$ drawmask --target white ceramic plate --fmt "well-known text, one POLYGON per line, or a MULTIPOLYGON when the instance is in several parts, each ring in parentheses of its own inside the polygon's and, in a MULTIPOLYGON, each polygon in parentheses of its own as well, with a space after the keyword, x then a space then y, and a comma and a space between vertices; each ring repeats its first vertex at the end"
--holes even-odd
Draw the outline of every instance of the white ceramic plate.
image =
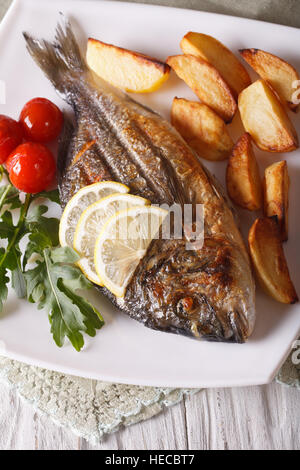
MULTIPOLYGON (((92 294, 93 300, 103 314, 106 324, 93 340, 86 338, 86 348, 79 354, 68 345, 61 349, 56 347, 50 334, 47 315, 25 301, 19 301, 11 292, 0 320, 0 343, 3 347, 3 354, 28 363, 80 376, 118 382, 144 385, 178 387, 207 387, 252 385, 270 382, 287 354, 300 329, 300 305, 283 306, 270 299, 258 290, 257 297, 257 321, 255 331, 248 343, 243 345, 208 343, 150 330, 119 312, 97 292, 92 294)), ((278 54, 300 69, 299 45, 300 41, 300 30, 261 22, 187 10, 115 2, 47 0, 20 0, 15 2, 1 25, 0 38, 0 79, 6 82, 6 105, 0 105, 0 113, 17 117, 23 104, 34 96, 45 96, 66 110, 66 106, 57 96, 51 85, 26 52, 22 31, 27 31, 39 37, 52 38, 60 10, 72 19, 83 47, 88 35, 163 59, 169 55, 179 53, 179 41, 188 30, 199 31, 216 36, 236 52, 239 48, 256 47, 278 54)), ((300 269, 298 241, 300 226, 298 211, 300 196, 300 151, 285 156, 258 153, 261 169, 279 159, 287 158, 291 177, 290 239, 285 248, 292 276, 300 291, 300 269)), ((137 99, 157 110, 167 117, 174 95, 195 98, 185 84, 173 75, 158 93, 146 95, 135 95, 137 99)), ((207 165, 224 182, 225 163, 207 165)), ((240 217, 246 233, 251 222, 251 216, 243 212, 240 217)), ((242 132, 239 123, 230 125, 235 138, 242 132)), ((299 117, 291 116, 299 130, 299 117)))

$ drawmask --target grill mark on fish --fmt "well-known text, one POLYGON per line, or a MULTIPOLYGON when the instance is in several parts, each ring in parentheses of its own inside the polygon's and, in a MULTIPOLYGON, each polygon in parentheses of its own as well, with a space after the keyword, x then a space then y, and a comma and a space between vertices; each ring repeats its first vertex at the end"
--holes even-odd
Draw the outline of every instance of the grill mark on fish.
POLYGON ((172 204, 175 200, 174 194, 168 189, 166 177, 157 178, 157 173, 162 173, 163 159, 159 148, 153 145, 151 141, 139 124, 131 121, 130 115, 123 112, 119 108, 118 103, 111 104, 110 99, 99 94, 96 108, 94 101, 88 103, 89 117, 91 113, 91 108, 95 114, 94 120, 102 123, 95 129, 90 131, 99 143, 99 149, 104 155, 105 162, 109 162, 111 172, 115 177, 120 179, 124 183, 132 187, 133 191, 141 191, 147 187, 147 195, 150 200, 160 203, 165 203, 172 204), (118 168, 116 156, 122 156, 122 161, 126 160, 126 164, 118 168), (149 161, 155 168, 155 172, 151 172, 149 168, 149 161), (107 153, 103 152, 103 145, 109 149, 107 153), (115 155, 112 155, 111 149, 115 155))
MULTIPOLYGON (((77 103, 78 99, 71 99, 77 112, 77 119, 88 110, 88 116, 83 116, 87 123, 93 111, 95 115, 93 120, 99 124, 95 129, 90 130, 91 134, 99 143, 99 151, 105 154, 105 159, 110 161, 110 172, 124 183, 132 187, 133 192, 141 191, 141 178, 147 187, 145 197, 160 204, 164 203, 171 204, 176 201, 182 204, 191 202, 189 198, 178 181, 171 185, 171 191, 168 187, 168 181, 164 174, 169 176, 169 183, 174 181, 174 169, 159 147, 153 144, 149 136, 142 127, 143 120, 134 121, 129 110, 125 112, 121 108, 122 103, 119 97, 112 102, 111 95, 105 96, 100 93, 95 93, 90 96, 86 96, 86 90, 82 90, 82 82, 76 82, 76 92, 80 98, 84 95, 84 112, 82 112, 83 106, 77 103), (137 184, 130 174, 125 172, 126 165, 123 165, 120 173, 115 169, 116 162, 114 156, 112 162, 110 153, 113 146, 115 155, 122 155, 122 159, 127 158, 127 166, 135 166, 137 184), (103 152, 103 145, 109 149, 108 153, 103 152), (155 172, 151 172, 151 166, 155 168, 155 172), (104 143, 106 138, 109 144, 104 143), (96 132, 101 130, 101 134, 96 132)), ((146 107, 145 111, 154 117, 159 116, 146 107)))
POLYGON ((154 194, 157 193, 161 198, 165 198, 165 189, 157 182, 156 186, 151 179, 153 175, 147 166, 147 162, 155 160, 155 165, 157 165, 159 170, 161 165, 157 150, 146 136, 140 127, 135 123, 130 120, 130 116, 126 113, 122 112, 116 104, 110 109, 111 115, 109 115, 109 109, 105 109, 105 104, 109 105, 112 103, 105 103, 109 101, 103 96, 100 102, 100 109, 103 109, 103 117, 108 123, 118 142, 123 148, 132 163, 136 167, 139 172, 139 176, 144 178, 150 188, 152 188, 154 194), (143 156, 143 160, 139 159, 141 153, 143 156))
POLYGON ((63 206, 83 186, 98 181, 113 179, 128 185, 133 193, 147 198, 156 204, 177 202, 182 205, 188 203, 204 205, 205 223, 204 246, 187 252, 185 239, 153 240, 128 285, 124 299, 118 299, 105 288, 99 288, 112 302, 133 318, 152 328, 193 337, 201 337, 210 341, 244 342, 252 332, 255 318, 254 301, 254 285, 248 255, 223 191, 221 187, 171 125, 150 109, 138 103, 90 73, 82 58, 70 25, 66 24, 57 28, 56 44, 36 40, 24 33, 29 52, 48 77, 58 92, 74 108, 76 127, 67 122, 61 139, 58 158, 59 188, 63 206), (85 148, 92 141, 96 141, 91 147, 85 148), (84 153, 77 157, 84 148, 84 153))
MULTIPOLYGON (((102 123, 93 129, 89 128, 90 135, 96 140, 96 145, 101 159, 111 175, 113 179, 118 180, 132 188, 134 192, 143 191, 145 197, 155 198, 155 192, 148 186, 146 181, 142 181, 143 176, 138 170, 137 166, 132 161, 131 156, 127 151, 118 135, 112 131, 103 112, 98 110, 95 114, 94 119, 102 123)), ((86 115, 82 120, 87 121, 86 115)), ((93 114, 93 109, 90 114, 93 114)))

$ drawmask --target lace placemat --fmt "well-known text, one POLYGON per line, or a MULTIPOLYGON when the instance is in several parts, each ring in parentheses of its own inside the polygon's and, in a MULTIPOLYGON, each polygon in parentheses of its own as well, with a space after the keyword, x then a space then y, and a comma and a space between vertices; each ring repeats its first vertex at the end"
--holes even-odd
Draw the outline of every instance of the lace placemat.
POLYGON ((28 401, 40 411, 49 415, 55 423, 71 429, 75 434, 88 440, 91 444, 96 445, 105 434, 117 431, 120 427, 130 425, 150 418, 159 413, 166 407, 171 406, 181 401, 184 395, 196 393, 198 390, 173 389, 126 385, 96 381, 67 375, 31 366, 2 357, 0 357, 0 378, 8 383, 17 390, 21 397, 28 401))

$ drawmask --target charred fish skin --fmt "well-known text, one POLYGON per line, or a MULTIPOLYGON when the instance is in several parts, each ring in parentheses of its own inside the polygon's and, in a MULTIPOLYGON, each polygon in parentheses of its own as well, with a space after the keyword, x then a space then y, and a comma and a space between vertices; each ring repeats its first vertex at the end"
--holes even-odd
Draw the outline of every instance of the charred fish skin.
POLYGON ((128 185, 132 193, 142 196, 157 204, 203 204, 205 217, 204 246, 200 249, 187 250, 185 239, 154 240, 136 270, 123 299, 116 298, 104 288, 100 289, 112 302, 131 317, 154 329, 208 340, 243 343, 252 334, 255 321, 255 289, 248 254, 232 213, 226 202, 219 185, 203 166, 198 158, 172 126, 158 114, 140 104, 96 77, 87 69, 69 23, 57 26, 55 44, 35 39, 24 33, 28 51, 52 83, 60 95, 73 107, 75 114, 75 126, 67 122, 61 140, 58 160, 59 186, 63 206, 82 187, 97 181, 114 180, 128 185))

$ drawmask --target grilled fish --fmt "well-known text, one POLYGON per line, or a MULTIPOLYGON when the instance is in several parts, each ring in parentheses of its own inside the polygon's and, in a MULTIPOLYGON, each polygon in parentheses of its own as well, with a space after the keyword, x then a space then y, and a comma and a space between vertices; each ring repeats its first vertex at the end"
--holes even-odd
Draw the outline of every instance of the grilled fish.
POLYGON ((157 204, 203 204, 205 221, 203 248, 186 249, 186 239, 155 239, 137 268, 127 288, 125 298, 118 299, 105 289, 101 289, 122 311, 150 328, 213 341, 244 342, 253 331, 255 321, 254 284, 248 255, 232 211, 219 184, 172 126, 157 113, 133 100, 128 95, 114 88, 97 77, 87 68, 69 23, 65 21, 57 26, 55 43, 35 39, 24 33, 28 51, 46 75, 62 98, 74 108, 76 124, 66 123, 60 146, 58 160, 59 186, 62 206, 82 187, 101 180, 114 180, 130 186, 131 193, 144 197, 157 204))

